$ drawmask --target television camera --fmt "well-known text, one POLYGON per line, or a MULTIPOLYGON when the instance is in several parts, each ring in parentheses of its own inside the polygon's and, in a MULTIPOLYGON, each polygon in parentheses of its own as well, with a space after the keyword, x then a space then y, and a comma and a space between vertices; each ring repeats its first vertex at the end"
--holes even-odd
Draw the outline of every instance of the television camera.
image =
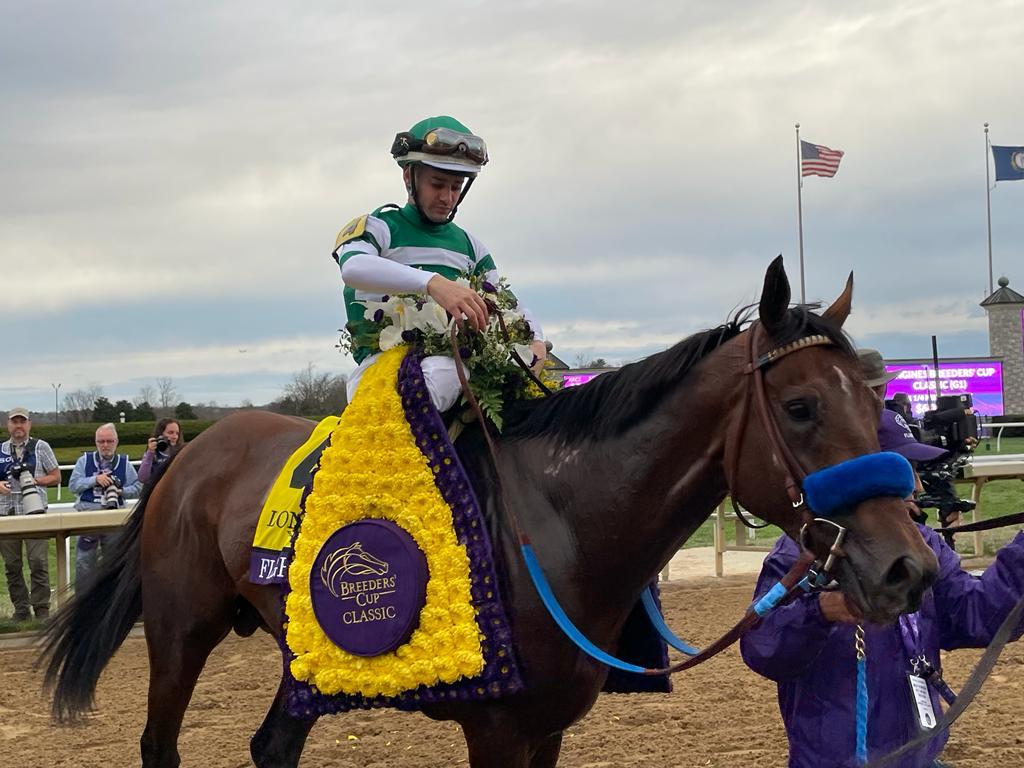
MULTIPOLYGON (((941 527, 946 527, 954 516, 972 511, 977 506, 975 502, 958 497, 954 483, 962 474, 962 469, 968 462, 977 443, 978 422, 973 410, 973 399, 969 393, 957 395, 938 396, 935 410, 926 412, 919 423, 908 420, 921 442, 947 450, 947 454, 931 461, 918 463, 918 473, 925 491, 915 499, 922 510, 934 508, 941 527)), ((953 534, 945 533, 944 537, 949 545, 953 547, 953 534)), ((903 408, 891 408, 899 412, 904 413, 903 408)))

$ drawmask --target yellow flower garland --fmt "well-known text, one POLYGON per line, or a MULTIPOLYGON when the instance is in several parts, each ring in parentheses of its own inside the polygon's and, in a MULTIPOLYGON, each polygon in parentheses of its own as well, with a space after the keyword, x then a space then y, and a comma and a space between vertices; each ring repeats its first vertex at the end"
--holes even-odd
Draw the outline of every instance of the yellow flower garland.
POLYGON ((408 348, 404 345, 387 351, 364 374, 356 397, 346 408, 326 450, 305 505, 305 513, 288 576, 292 587, 286 602, 286 642, 295 656, 290 673, 327 694, 360 694, 366 697, 394 696, 422 685, 431 685, 479 675, 484 667, 481 638, 471 600, 469 559, 465 548, 457 541, 450 509, 435 486, 428 461, 417 447, 396 388, 399 368, 408 348), (324 634, 313 613, 309 582, 311 566, 323 542, 342 525, 366 518, 385 518, 407 530, 425 554, 430 575, 419 625, 406 644, 376 657, 359 657, 341 650, 324 634))

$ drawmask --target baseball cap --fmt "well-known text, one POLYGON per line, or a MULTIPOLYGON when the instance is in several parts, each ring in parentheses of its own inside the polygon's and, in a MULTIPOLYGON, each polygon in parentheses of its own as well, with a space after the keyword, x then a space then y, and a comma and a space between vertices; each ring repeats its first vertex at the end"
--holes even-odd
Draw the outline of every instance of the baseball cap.
POLYGON ((881 451, 893 451, 912 461, 928 461, 936 459, 947 454, 946 450, 918 442, 914 436, 909 426, 902 415, 888 409, 883 409, 877 433, 881 451))
POLYGON ((866 385, 871 388, 883 385, 898 377, 896 372, 890 373, 886 371, 884 361, 878 350, 870 348, 860 348, 857 353, 866 385))
POLYGON ((17 417, 21 417, 29 420, 31 419, 30 412, 25 407, 18 406, 10 410, 8 414, 8 419, 17 417))

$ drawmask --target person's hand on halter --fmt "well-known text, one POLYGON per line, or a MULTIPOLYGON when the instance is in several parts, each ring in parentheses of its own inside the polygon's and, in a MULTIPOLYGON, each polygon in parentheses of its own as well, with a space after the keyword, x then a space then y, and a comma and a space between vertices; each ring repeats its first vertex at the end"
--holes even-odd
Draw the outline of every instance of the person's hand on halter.
POLYGON ((830 622, 857 624, 863 621, 863 617, 857 609, 850 604, 843 593, 836 591, 827 591, 819 594, 819 606, 823 617, 830 622))

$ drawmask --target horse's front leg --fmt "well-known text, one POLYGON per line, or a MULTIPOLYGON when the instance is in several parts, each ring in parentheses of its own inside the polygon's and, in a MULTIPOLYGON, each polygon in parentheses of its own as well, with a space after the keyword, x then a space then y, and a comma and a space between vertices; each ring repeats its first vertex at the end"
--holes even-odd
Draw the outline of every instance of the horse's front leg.
POLYGON ((560 730, 559 732, 550 736, 542 742, 535 752, 529 768, 554 768, 558 760, 563 734, 560 730))
POLYGON ((531 739, 518 734, 516 728, 505 725, 492 724, 488 726, 463 726, 469 754, 469 763, 472 768, 553 768, 557 764, 562 737, 561 732, 545 737, 531 739))
POLYGON ((250 742, 250 751, 254 765, 258 768, 295 768, 298 764, 307 736, 317 719, 298 719, 287 713, 285 705, 284 684, 283 679, 276 696, 264 721, 250 742))

